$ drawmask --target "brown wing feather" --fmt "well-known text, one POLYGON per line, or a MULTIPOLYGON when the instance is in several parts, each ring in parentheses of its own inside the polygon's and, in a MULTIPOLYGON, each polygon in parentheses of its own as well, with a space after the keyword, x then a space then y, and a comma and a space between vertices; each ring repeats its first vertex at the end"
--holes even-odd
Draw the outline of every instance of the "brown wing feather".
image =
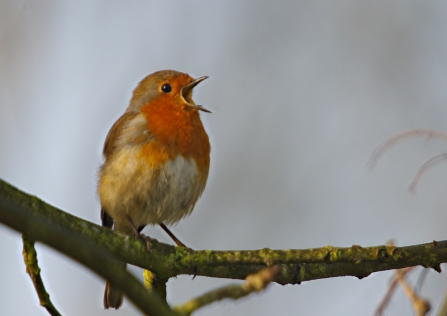
POLYGON ((125 112, 114 124, 110 130, 106 138, 103 149, 103 154, 106 159, 108 159, 113 153, 116 147, 115 144, 118 138, 121 134, 123 129, 123 126, 126 124, 137 115, 138 115, 138 112, 128 111, 130 112, 125 112))
MULTIPOLYGON (((122 132, 124 126, 139 113, 130 111, 129 112, 125 112, 114 124, 107 135, 104 145, 103 150, 103 154, 106 160, 110 158, 114 151, 116 147, 116 142, 122 132)), ((107 227, 112 228, 114 220, 107 212, 107 210, 102 207, 101 210, 101 217, 102 225, 107 227)))

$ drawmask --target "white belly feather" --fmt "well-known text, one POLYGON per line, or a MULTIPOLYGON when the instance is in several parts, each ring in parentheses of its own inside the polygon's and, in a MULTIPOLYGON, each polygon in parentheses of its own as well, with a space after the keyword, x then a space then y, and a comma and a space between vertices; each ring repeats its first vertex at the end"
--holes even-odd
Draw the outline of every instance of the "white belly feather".
POLYGON ((115 228, 123 232, 128 230, 127 215, 131 218, 137 228, 144 225, 161 223, 172 224, 177 222, 184 217, 190 214, 194 206, 204 189, 206 183, 201 183, 198 168, 193 158, 184 159, 180 154, 176 159, 167 161, 161 169, 151 169, 144 159, 139 157, 139 146, 126 146, 114 156, 108 164, 100 170, 100 177, 98 189, 101 199, 101 204, 115 221, 115 228))

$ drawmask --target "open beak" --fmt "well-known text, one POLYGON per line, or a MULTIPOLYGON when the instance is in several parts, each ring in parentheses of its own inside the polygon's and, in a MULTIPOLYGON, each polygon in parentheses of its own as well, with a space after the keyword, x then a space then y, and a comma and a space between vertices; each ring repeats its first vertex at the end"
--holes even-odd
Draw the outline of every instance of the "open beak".
POLYGON ((181 88, 181 96, 186 104, 190 107, 194 108, 198 110, 210 113, 212 113, 212 112, 208 110, 201 105, 196 105, 192 99, 191 97, 192 93, 192 89, 197 85, 204 80, 208 78, 208 76, 204 76, 194 80, 188 84, 181 88))

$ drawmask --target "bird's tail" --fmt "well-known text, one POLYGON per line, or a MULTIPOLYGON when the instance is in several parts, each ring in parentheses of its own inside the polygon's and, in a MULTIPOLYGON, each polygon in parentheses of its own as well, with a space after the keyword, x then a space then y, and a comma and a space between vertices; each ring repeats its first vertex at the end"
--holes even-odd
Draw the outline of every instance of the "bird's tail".
MULTIPOLYGON (((106 283, 104 294, 104 308, 107 309, 112 308, 119 309, 121 306, 123 302, 123 294, 120 290, 115 287, 107 280, 106 283)), ((124 265, 124 269, 125 267, 127 265, 124 265)))

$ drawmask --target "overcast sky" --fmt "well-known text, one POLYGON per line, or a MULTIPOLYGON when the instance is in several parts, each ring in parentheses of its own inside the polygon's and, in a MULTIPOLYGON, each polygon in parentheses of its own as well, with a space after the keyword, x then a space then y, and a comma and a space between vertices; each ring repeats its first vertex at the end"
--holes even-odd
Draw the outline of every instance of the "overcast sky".
MULTIPOLYGON (((397 245, 408 245, 446 239, 447 203, 447 164, 442 163, 432 168, 422 179, 414 196, 406 190, 419 166, 431 157, 446 152, 447 143, 423 138, 408 139, 390 149, 372 171, 365 168, 371 153, 383 141, 394 134, 417 127, 447 131, 447 3, 430 1, 348 1, 326 2, 304 1, 157 1, 45 1, 31 2, 2 0, 0 6, 0 178, 70 213, 99 224, 99 201, 95 193, 97 168, 102 163, 101 151, 105 136, 113 123, 123 112, 138 81, 151 72, 163 69, 176 69, 197 77, 206 75, 211 77, 195 89, 194 99, 214 113, 201 115, 212 144, 211 168, 207 186, 192 215, 172 228, 179 238, 194 249, 257 249, 267 247, 278 249, 360 245, 375 246, 393 239, 397 245)), ((271 285, 266 291, 236 302, 223 301, 201 310, 195 315, 372 315, 388 286, 391 272, 383 272, 361 280, 350 277, 314 281, 292 286, 271 285)), ((39 243, 37 250, 43 278, 54 304, 65 315, 138 315, 137 310, 128 302, 117 312, 102 310, 103 280, 55 251, 39 243)), ((0 315, 46 315, 26 274, 21 254, 21 235, 0 224, 0 280, 0 315)), ((237 281, 181 276, 168 282, 168 301, 176 305, 212 288, 237 281)), ((421 295, 429 298, 436 311, 446 289, 447 274, 429 270, 421 295)), ((412 307, 399 289, 389 308, 389 315, 409 315, 412 307)), ((143 232, 164 242, 173 243, 159 227, 148 227, 143 232)), ((416 282, 421 272, 420 268, 412 274, 411 282, 416 282)), ((142 269, 132 268, 133 272, 141 278, 142 269)))

